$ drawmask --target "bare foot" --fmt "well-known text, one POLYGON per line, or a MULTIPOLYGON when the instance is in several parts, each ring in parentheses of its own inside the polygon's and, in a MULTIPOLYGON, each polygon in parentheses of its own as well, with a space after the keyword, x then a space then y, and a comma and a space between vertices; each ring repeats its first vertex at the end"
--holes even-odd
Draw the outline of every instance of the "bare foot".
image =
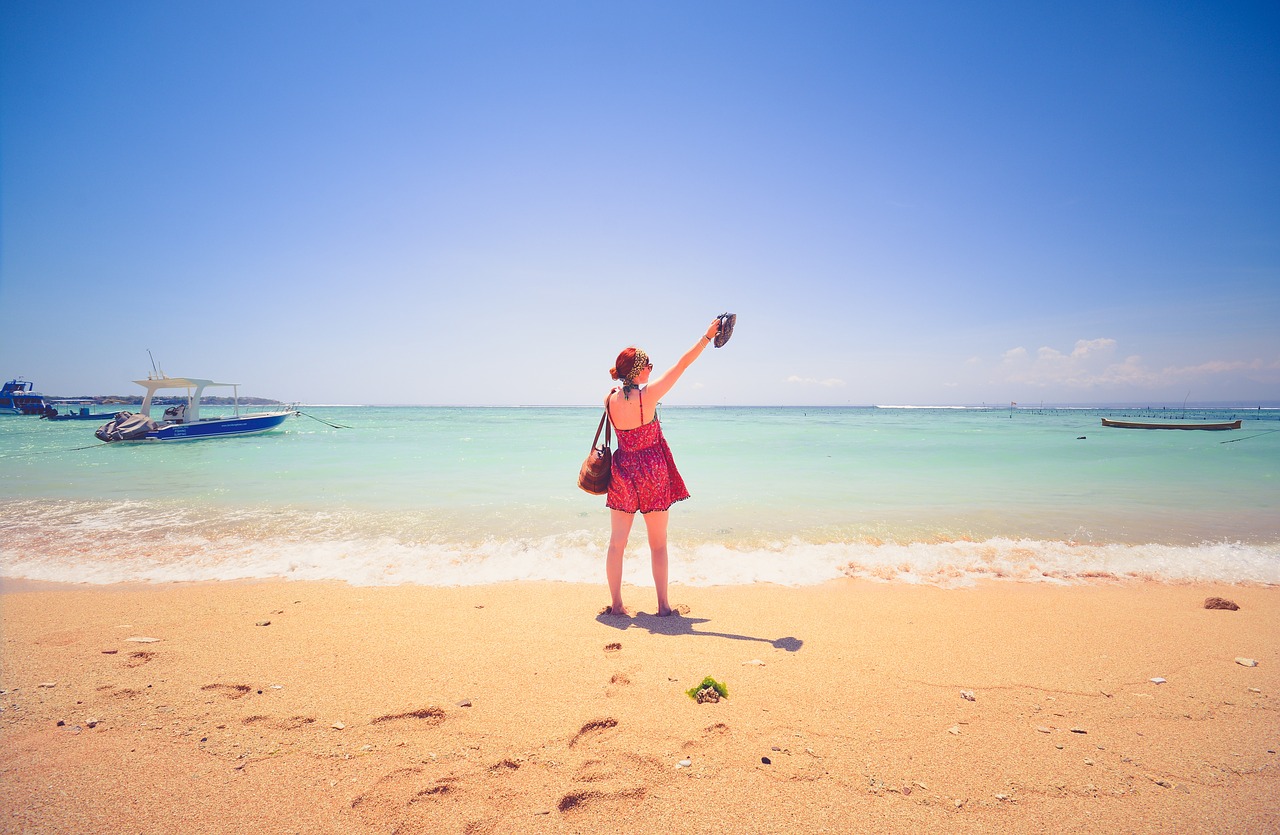
POLYGON ((664 609, 660 607, 658 612, 658 616, 665 617, 675 614, 682 615, 680 616, 687 615, 691 611, 690 607, 684 604, 679 604, 674 607, 664 609))
POLYGON ((632 617, 632 612, 624 606, 615 607, 615 606, 610 605, 603 608, 599 614, 604 615, 625 617, 629 618, 632 617))

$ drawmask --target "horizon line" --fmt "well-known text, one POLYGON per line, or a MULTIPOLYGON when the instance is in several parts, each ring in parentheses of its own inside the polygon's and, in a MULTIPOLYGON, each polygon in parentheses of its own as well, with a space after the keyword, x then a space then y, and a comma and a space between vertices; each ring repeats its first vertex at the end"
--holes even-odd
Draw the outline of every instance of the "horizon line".
MULTIPOLYGON (((1280 409, 1280 400, 1262 400, 1251 403, 1236 401, 1201 401, 1184 403, 1171 401, 1060 402, 1031 405, 984 403, 825 404, 821 403, 797 404, 769 403, 691 403, 663 404, 665 408, 763 408, 812 409, 831 408, 860 409, 956 409, 1033 411, 1045 409, 1107 409, 1114 408, 1137 409, 1232 409, 1249 410, 1262 409, 1271 410, 1280 409)), ((300 406, 361 408, 602 408, 598 403, 329 403, 294 401, 278 401, 300 406)))

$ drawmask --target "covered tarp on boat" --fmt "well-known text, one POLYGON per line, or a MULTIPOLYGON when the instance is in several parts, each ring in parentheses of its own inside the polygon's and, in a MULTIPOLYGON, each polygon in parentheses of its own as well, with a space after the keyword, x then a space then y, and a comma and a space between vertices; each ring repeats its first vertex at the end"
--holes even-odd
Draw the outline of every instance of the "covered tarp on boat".
POLYGON ((101 440, 106 442, 136 440, 145 437, 147 433, 155 431, 162 425, 146 415, 124 411, 116 414, 113 419, 96 430, 95 435, 101 440))

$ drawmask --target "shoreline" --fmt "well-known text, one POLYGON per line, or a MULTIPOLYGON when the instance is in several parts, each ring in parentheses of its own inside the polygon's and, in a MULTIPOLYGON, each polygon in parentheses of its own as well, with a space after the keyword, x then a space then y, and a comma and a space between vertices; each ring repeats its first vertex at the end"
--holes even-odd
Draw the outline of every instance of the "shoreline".
MULTIPOLYGON (((114 522, 119 530, 100 531, 93 523, 111 518, 113 508, 79 509, 73 515, 90 523, 59 528, 72 513, 20 513, 8 543, 0 549, 0 583, 46 583, 52 587, 99 588, 123 584, 152 588, 173 584, 251 582, 343 582, 362 589, 415 585, 430 589, 514 582, 598 583, 608 526, 580 527, 556 535, 504 535, 521 521, 507 518, 502 531, 484 539, 432 540, 422 536, 397 537, 390 532, 395 524, 413 522, 393 515, 375 520, 358 536, 340 529, 357 514, 326 518, 330 529, 283 532, 287 517, 220 525, 212 511, 180 520, 181 535, 171 540, 162 529, 135 536, 121 535, 128 523, 114 522), (270 523, 281 530, 265 535, 261 525, 270 523), (54 531, 41 524, 51 518, 54 531)), ((858 539, 766 539, 740 530, 738 541, 726 541, 729 531, 707 535, 687 524, 670 546, 671 577, 686 586, 703 588, 763 584, 803 588, 848 579, 961 589, 990 581, 1053 585, 1155 583, 1280 586, 1280 543, 1274 538, 1203 539, 1193 544, 1102 542, 1021 538, 924 535, 915 540, 891 540, 868 535, 858 539)), ((640 585, 649 581, 644 542, 631 542, 623 580, 640 585)), ((139 504, 126 510, 136 519, 152 510, 139 504)))
MULTIPOLYGON (((883 576, 870 572, 865 574, 836 576, 813 582, 785 583, 769 580, 701 584, 694 582, 671 580, 671 588, 708 591, 754 588, 772 588, 800 592, 834 584, 848 583, 965 592, 1008 585, 1057 588, 1120 588, 1159 587, 1216 589, 1214 597, 1238 589, 1280 591, 1280 583, 1250 579, 1231 581, 1194 578, 1163 577, 1155 574, 1084 571, 1074 575, 1041 574, 1036 576, 1002 575, 972 576, 970 582, 951 584, 919 580, 910 575, 888 572, 883 576)), ((203 587, 229 588, 276 584, 284 586, 335 586, 351 590, 420 589, 424 591, 482 589, 495 587, 532 585, 594 587, 598 584, 579 580, 515 579, 467 584, 432 584, 409 581, 375 584, 360 584, 337 578, 291 578, 283 576, 241 577, 180 580, 133 580, 102 582, 72 582, 0 575, 0 599, 11 594, 72 592, 161 592, 203 587)), ((634 582, 631 576, 626 576, 623 585, 641 595, 648 586, 634 582)), ((643 554, 633 554, 628 551, 628 562, 643 560, 643 554)))
POLYGON ((1260 831, 1280 827, 1280 652, 1280 588, 1263 586, 1129 581, 1070 585, 988 581, 960 589, 843 579, 816 586, 673 586, 673 602, 690 608, 678 618, 654 617, 651 587, 626 586, 633 619, 597 616, 607 597, 604 585, 531 581, 467 587, 351 586, 338 582, 263 580, 84 587, 0 581, 3 624, 0 787, 10 829, 49 832, 310 831, 605 832, 623 817, 634 827, 669 827, 675 815, 743 832, 821 831, 1260 831), (728 685, 729 699, 697 705, 683 693, 709 675, 728 685), (1231 598, 1240 611, 1204 610, 1210 596, 1231 598))

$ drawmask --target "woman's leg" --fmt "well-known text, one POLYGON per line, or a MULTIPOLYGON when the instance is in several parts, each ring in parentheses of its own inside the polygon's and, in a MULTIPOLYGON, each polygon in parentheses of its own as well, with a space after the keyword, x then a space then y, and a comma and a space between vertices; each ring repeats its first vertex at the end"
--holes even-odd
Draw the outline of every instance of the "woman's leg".
POLYGON ((634 518, 632 514, 611 508, 611 534, 607 552, 606 571, 611 598, 610 609, 615 614, 626 614, 621 595, 623 566, 623 557, 634 518))
POLYGON ((657 596, 658 614, 663 617, 672 613, 668 598, 668 556, 667 545, 668 511, 644 513, 651 555, 652 571, 657 596))

